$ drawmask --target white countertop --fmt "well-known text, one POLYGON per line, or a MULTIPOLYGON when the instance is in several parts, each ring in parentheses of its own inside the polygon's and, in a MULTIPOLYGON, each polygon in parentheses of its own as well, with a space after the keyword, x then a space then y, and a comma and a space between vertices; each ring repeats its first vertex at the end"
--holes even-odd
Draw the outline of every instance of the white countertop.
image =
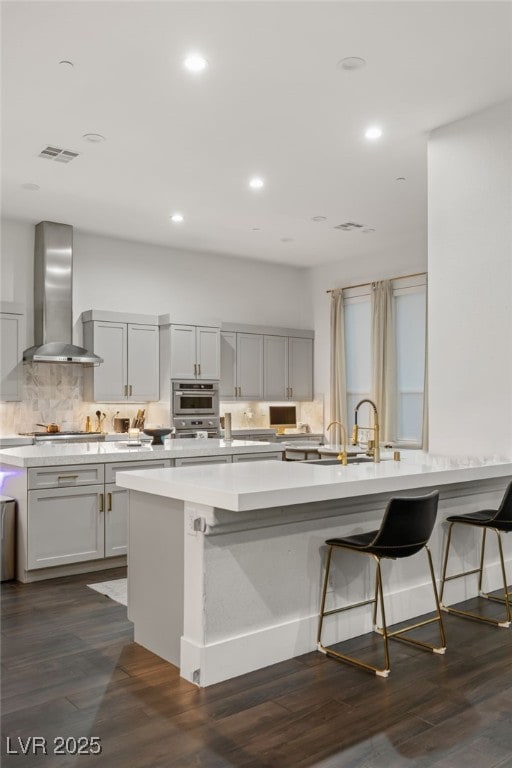
POLYGON ((337 499, 387 492, 404 491, 425 487, 434 487, 455 483, 512 476, 512 460, 498 457, 486 458, 444 458, 411 451, 411 457, 398 462, 387 460, 343 467, 293 462, 263 461, 252 463, 184 467, 127 472, 117 476, 118 485, 134 490, 235 511, 242 511, 337 499))
POLYGON ((31 445, 33 442, 33 438, 29 436, 22 436, 14 434, 6 434, 0 436, 0 448, 6 448, 18 446, 31 445))
POLYGON ((230 455, 244 453, 274 453, 283 450, 278 444, 253 441, 234 440, 230 441, 206 438, 204 439, 181 439, 169 440, 162 446, 153 446, 146 444, 139 446, 129 446, 126 441, 71 443, 47 443, 0 450, 0 463, 25 468, 43 466, 53 466, 71 464, 137 461, 162 458, 173 459, 201 456, 230 455))

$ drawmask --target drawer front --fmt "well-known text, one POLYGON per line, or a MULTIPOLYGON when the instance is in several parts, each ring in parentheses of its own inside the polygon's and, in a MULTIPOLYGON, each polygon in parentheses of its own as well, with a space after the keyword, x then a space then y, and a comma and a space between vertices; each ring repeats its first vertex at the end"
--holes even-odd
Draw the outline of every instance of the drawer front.
POLYGON ((227 455, 215 455, 213 456, 202 456, 182 458, 177 458, 175 464, 176 467, 181 466, 198 465, 231 463, 231 456, 227 455))
POLYGON ((105 465, 105 482, 110 483, 115 482, 117 471, 131 471, 146 469, 166 468, 171 466, 171 462, 170 459, 162 459, 160 460, 153 460, 111 463, 105 465))
POLYGON ((242 462, 262 461, 271 460, 277 460, 281 461, 283 457, 283 453, 256 453, 252 454, 233 454, 233 462, 237 463, 242 462))
POLYGON ((28 486, 29 490, 78 486, 99 484, 104 482, 104 464, 91 464, 87 465, 81 464, 79 465, 69 465, 46 467, 30 468, 28 471, 28 486))

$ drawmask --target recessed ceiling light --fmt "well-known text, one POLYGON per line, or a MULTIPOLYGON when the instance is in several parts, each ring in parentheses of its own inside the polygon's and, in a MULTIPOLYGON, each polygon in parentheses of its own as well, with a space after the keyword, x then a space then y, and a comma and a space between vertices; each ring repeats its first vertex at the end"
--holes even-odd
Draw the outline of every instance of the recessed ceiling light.
POLYGON ((326 221, 328 217, 324 216, 315 216, 311 218, 313 219, 312 220, 316 222, 326 221))
POLYGON ((31 191, 38 191, 40 190, 40 186, 38 184, 34 183, 25 183, 21 185, 23 189, 31 191))
POLYGON ((184 217, 181 213, 175 212, 171 217, 171 221, 175 223, 179 223, 183 222, 184 218, 184 217))
POLYGON ((406 178, 404 177, 398 177, 394 180, 397 182, 405 182, 406 180, 406 178))
POLYGON ((366 66, 366 62, 363 58, 359 57, 346 57, 341 60, 337 63, 337 68, 342 69, 346 71, 353 71, 362 69, 366 66))
POLYGON ((370 227, 366 227, 366 228, 361 229, 361 233, 364 234, 370 234, 375 232, 376 231, 375 229, 370 227))
POLYGON ((82 138, 87 141, 91 143, 101 143, 105 141, 106 139, 103 135, 95 133, 85 133, 82 138))
POLYGON ((59 65, 63 65, 66 67, 73 68, 74 66, 73 62, 69 60, 60 60, 59 63, 59 65))
POLYGON ((365 137, 370 140, 375 140, 381 137, 382 135, 382 129, 377 126, 373 126, 368 128, 365 132, 365 137))
POLYGON ((251 189, 257 190, 263 188, 265 183, 263 179, 260 177, 252 177, 249 182, 249 185, 251 189))
POLYGON ((197 73, 205 70, 208 66, 208 62, 202 55, 198 54, 189 54, 185 59, 183 63, 184 68, 191 72, 197 73))

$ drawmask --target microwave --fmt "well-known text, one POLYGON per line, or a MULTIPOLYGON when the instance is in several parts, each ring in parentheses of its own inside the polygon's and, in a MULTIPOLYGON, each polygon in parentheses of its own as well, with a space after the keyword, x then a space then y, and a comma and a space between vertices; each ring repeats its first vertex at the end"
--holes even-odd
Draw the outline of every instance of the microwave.
POLYGON ((172 381, 172 414, 174 418, 180 416, 194 416, 201 415, 218 417, 219 413, 219 381, 211 382, 203 381, 199 382, 189 381, 172 381))

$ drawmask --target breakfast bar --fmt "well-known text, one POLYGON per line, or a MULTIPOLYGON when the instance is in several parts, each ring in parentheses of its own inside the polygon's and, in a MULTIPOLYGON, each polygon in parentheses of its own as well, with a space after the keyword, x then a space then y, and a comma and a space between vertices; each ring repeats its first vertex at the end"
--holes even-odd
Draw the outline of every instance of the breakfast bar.
MULTIPOLYGON (((129 471, 118 475, 116 483, 129 490, 128 614, 134 625, 134 640, 178 667, 183 677, 204 687, 315 649, 325 539, 378 529, 387 500, 396 495, 417 495, 438 488, 440 492, 439 514, 430 545, 438 578, 445 531, 443 520, 449 515, 497 506, 512 475, 512 462, 505 458, 448 458, 404 451, 400 462, 383 455, 381 463, 363 463, 349 466, 267 461, 245 464, 129 471)), ((428 574, 411 558, 397 563, 388 582, 384 574, 389 625, 434 610, 428 574)), ((327 597, 332 603, 360 601, 372 587, 370 573, 356 556, 334 569, 327 597)), ((358 614, 342 627, 335 617, 326 632, 326 643, 370 632, 369 616, 358 614)), ((454 568, 477 563, 478 555, 473 531, 464 531, 464 549, 454 557, 454 568)), ((476 576, 451 586, 452 603, 477 595, 476 576)), ((497 551, 489 547, 487 573, 489 590, 499 587, 497 551)))

